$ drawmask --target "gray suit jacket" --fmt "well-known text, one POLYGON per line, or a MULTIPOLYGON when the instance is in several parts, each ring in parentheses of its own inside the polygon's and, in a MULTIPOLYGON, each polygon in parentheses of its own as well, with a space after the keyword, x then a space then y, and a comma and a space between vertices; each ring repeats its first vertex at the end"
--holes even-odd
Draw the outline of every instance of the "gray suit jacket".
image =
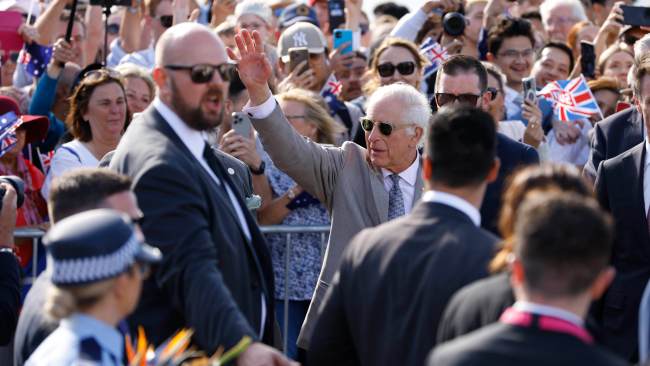
MULTIPOLYGON (((363 229, 376 226, 387 221, 388 215, 388 193, 385 189, 381 170, 370 165, 365 148, 348 141, 340 147, 321 145, 304 138, 294 130, 284 116, 280 108, 278 105, 268 118, 253 121, 264 147, 276 165, 308 192, 324 203, 330 213, 332 223, 328 245, 318 283, 297 343, 300 347, 307 349, 319 306, 335 273, 338 269, 343 251, 354 236, 363 229)), ((415 188, 414 201, 418 201, 422 193, 423 185, 420 165, 415 188)))

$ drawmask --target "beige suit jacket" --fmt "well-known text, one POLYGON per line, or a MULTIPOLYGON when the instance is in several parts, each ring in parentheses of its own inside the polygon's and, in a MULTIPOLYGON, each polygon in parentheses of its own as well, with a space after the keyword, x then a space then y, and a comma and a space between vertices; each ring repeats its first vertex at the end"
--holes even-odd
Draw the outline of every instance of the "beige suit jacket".
MULTIPOLYGON (((366 149, 352 142, 346 142, 340 147, 317 144, 303 137, 296 132, 285 118, 278 105, 269 117, 262 119, 252 119, 265 150, 279 169, 286 173, 304 189, 324 203, 330 213, 332 222, 328 245, 317 285, 297 343, 301 348, 308 349, 308 344, 320 305, 331 281, 338 269, 343 251, 354 236, 363 229, 376 226, 387 221, 388 213, 388 193, 385 189, 381 170, 369 165, 366 149)), ((414 195, 414 203, 419 200, 423 190, 420 162, 414 195)))

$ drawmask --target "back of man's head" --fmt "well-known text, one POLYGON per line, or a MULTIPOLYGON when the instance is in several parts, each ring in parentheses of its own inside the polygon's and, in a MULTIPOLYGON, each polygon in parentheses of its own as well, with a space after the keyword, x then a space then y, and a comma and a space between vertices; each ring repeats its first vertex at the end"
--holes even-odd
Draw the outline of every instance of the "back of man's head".
POLYGON ((431 162, 431 172, 430 183, 439 183, 451 188, 460 188, 477 186, 485 181, 495 161, 496 151, 496 126, 490 114, 478 108, 463 106, 459 107, 443 107, 433 117, 430 124, 426 144, 427 159, 431 162))
POLYGON ((54 179, 52 185, 49 195, 48 208, 51 221, 55 223, 71 215, 92 209, 103 207, 107 198, 115 194, 131 190, 131 180, 129 177, 119 174, 107 169, 91 168, 85 168, 72 171, 54 179))
POLYGON ((453 76, 460 74, 466 74, 468 73, 477 75, 479 80, 479 88, 481 91, 485 91, 487 87, 487 72, 484 66, 479 60, 471 56, 465 55, 456 55, 451 57, 442 64, 436 75, 436 90, 438 87, 442 74, 453 76))
POLYGON ((610 216, 602 211, 595 200, 572 193, 534 193, 531 197, 525 200, 517 215, 515 227, 516 254, 523 266, 524 278, 524 289, 546 299, 572 298, 585 293, 608 264, 613 240, 613 225, 610 216))

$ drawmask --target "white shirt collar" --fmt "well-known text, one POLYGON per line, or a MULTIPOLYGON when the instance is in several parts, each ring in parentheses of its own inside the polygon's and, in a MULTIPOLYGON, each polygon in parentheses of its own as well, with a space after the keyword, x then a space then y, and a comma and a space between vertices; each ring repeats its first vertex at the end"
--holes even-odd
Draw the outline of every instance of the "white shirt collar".
POLYGON ((467 201, 455 195, 439 191, 431 190, 425 192, 421 199, 423 202, 440 203, 450 206, 462 212, 468 216, 477 227, 480 226, 481 219, 480 212, 471 204, 467 201))
MULTIPOLYGON (((419 165, 420 157, 418 152, 415 159, 411 165, 405 170, 399 173, 398 172, 399 177, 409 184, 410 186, 414 186, 417 180, 419 165)), ((381 167, 381 171, 384 179, 395 173, 381 167)))
POLYGON ((643 166, 648 167, 646 166, 650 165, 650 141, 649 143, 647 136, 645 139, 645 165, 643 166))
POLYGON ((203 152, 205 144, 206 143, 202 133, 189 127, 184 121, 161 100, 157 96, 152 103, 155 108, 162 116, 181 140, 195 157, 200 161, 203 159, 203 152))
POLYGON ((562 319, 569 322, 581 327, 583 326, 584 322, 582 318, 576 314, 566 310, 551 306, 545 305, 524 301, 516 301, 512 308, 522 311, 532 313, 540 315, 553 317, 562 319))

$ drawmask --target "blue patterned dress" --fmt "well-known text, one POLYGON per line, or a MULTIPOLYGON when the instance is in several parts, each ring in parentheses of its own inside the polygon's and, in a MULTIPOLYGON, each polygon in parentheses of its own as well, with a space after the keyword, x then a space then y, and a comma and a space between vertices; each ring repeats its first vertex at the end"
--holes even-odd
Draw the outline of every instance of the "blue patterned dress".
MULTIPOLYGON (((310 300, 316 285, 321 266, 321 233, 308 233, 304 234, 291 234, 290 261, 288 279, 288 300, 310 300)), ((283 299, 285 295, 285 272, 286 234, 267 234, 266 239, 270 248, 275 278, 275 299, 283 299)), ((284 219, 281 225, 312 226, 330 225, 329 215, 323 204, 318 204, 292 210, 284 219)), ((262 158, 266 164, 266 175, 270 184, 274 199, 283 195, 296 184, 291 178, 276 167, 266 153, 262 153, 262 158)), ((325 243, 328 239, 328 233, 323 238, 325 243)))

